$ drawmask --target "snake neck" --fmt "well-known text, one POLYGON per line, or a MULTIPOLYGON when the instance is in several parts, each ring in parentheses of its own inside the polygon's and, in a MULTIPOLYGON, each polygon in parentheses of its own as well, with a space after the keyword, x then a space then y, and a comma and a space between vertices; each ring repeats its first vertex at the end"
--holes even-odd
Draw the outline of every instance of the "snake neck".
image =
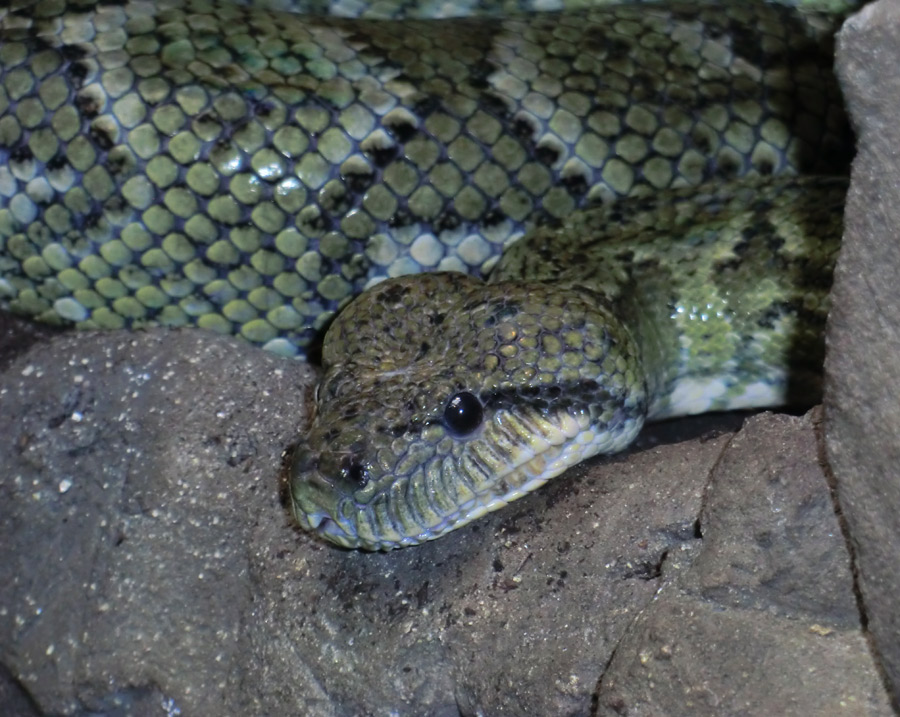
POLYGON ((507 252, 491 279, 508 280, 516 276, 584 287, 602 299, 635 339, 648 395, 648 419, 763 406, 810 405, 818 400, 831 275, 842 232, 842 206, 847 184, 844 179, 790 177, 709 185, 697 190, 673 190, 648 198, 632 199, 574 214, 561 228, 540 230, 507 252))
MULTIPOLYGON (((689 290, 679 292, 664 303, 659 303, 659 298, 671 292, 660 286, 655 277, 644 276, 637 279, 644 282, 640 289, 627 292, 616 305, 617 314, 632 331, 638 344, 642 372, 645 377, 648 400, 646 419, 651 421, 670 417, 743 407, 749 397, 741 385, 758 383, 766 372, 766 366, 750 365, 739 357, 742 340, 724 301, 710 301, 708 297, 694 297, 689 290)), ((750 398, 751 405, 784 403, 783 399, 770 391, 750 398)))
MULTIPOLYGON (((629 286, 616 300, 616 313, 632 331, 639 347, 649 397, 648 420, 718 411, 791 405, 812 405, 821 398, 821 366, 824 359, 824 329, 829 306, 828 291, 841 232, 840 212, 822 212, 837 219, 818 223, 811 214, 805 225, 800 214, 780 223, 751 213, 729 218, 694 233, 684 245, 676 247, 668 268, 664 262, 638 264, 632 268, 629 286)), ((829 195, 816 189, 807 200, 829 200, 829 195)), ((765 198, 760 206, 771 204, 765 198)))

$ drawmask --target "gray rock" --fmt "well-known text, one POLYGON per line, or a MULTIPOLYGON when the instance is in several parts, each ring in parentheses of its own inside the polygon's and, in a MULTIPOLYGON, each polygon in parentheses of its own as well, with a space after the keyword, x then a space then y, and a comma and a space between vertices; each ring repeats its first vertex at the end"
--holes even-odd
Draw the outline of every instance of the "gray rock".
POLYGON ((834 307, 829 320, 826 403, 827 453, 836 480, 837 492, 852 538, 867 625, 896 699, 900 694, 900 518, 900 322, 900 244, 896 228, 900 225, 900 167, 896 161, 900 144, 900 41, 900 1, 880 0, 851 18, 840 33, 837 70, 858 135, 858 154, 853 164, 852 183, 847 202, 845 238, 833 289, 834 307))
POLYGON ((638 616, 603 676, 599 695, 600 714, 657 715, 751 714, 772 715, 890 714, 890 706, 861 630, 849 556, 820 463, 816 410, 803 418, 766 415, 751 419, 724 451, 713 472, 701 519, 702 547, 692 565, 661 589, 654 604, 638 616))
MULTIPOLYGON (((730 433, 708 432, 709 420, 699 422, 700 438, 594 462, 481 521, 433 543, 384 555, 338 550, 294 529, 282 496, 282 451, 300 434, 313 375, 305 367, 249 348, 237 341, 190 331, 140 334, 64 335, 31 345, 0 376, 0 435, 6 436, 0 466, 4 518, 0 528, 0 661, 45 714, 161 714, 456 715, 582 715, 623 704, 644 704, 617 688, 622 678, 603 674, 611 658, 615 670, 646 637, 646 621, 679 628, 667 596, 687 595, 701 641, 716 651, 704 664, 723 692, 740 692, 747 678, 718 666, 740 662, 754 639, 779 657, 753 665, 755 686, 776 685, 797 704, 819 705, 839 690, 879 714, 878 680, 859 630, 842 541, 831 527, 827 483, 808 466, 795 493, 785 489, 784 480, 731 485, 730 433), (777 502, 782 529, 797 539, 787 546, 765 518, 777 502), (825 565, 834 580, 816 580, 816 565, 825 565), (702 535, 696 527, 708 494, 702 535)), ((766 432, 744 451, 749 460, 773 446, 814 441, 810 422, 762 417, 766 432)), ((653 707, 665 712, 682 707, 681 685, 695 685, 696 672, 670 684, 671 693, 653 707)))
POLYGON ((9 366, 0 381, 3 521, 0 525, 0 563, 4 570, 0 601, 0 638, 4 663, 46 712, 74 713, 82 710, 132 713, 149 699, 157 708, 174 694, 193 707, 191 714, 213 713, 238 659, 251 589, 249 533, 262 509, 273 511, 290 539, 287 517, 280 509, 277 476, 281 453, 304 420, 304 388, 309 386, 309 369, 204 334, 154 332, 145 334, 71 335, 34 345, 9 366))

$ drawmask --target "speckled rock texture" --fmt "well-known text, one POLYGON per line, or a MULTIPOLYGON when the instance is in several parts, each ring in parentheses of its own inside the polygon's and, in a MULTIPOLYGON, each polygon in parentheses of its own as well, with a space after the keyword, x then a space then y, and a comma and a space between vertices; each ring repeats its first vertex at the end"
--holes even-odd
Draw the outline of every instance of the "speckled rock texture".
POLYGON ((739 433, 709 431, 705 422, 662 427, 695 437, 673 445, 660 430, 645 437, 643 450, 583 466, 500 512, 433 543, 385 554, 342 551, 293 528, 284 502, 282 451, 298 437, 313 376, 304 365, 270 356, 237 341, 191 331, 157 332, 61 335, 41 340, 20 352, 0 376, 0 501, 0 662, 32 702, 17 695, 26 714, 101 714, 510 715, 667 714, 777 713, 890 714, 888 702, 861 631, 845 546, 822 470, 815 418, 756 417, 739 433))
POLYGON ((844 246, 836 273, 828 338, 826 413, 828 458, 835 475, 838 497, 852 537, 861 595, 873 643, 896 699, 900 694, 900 524, 900 373, 900 296, 898 288, 900 205, 900 167, 896 161, 900 132, 897 120, 900 109, 900 1, 880 0, 848 20, 840 35, 837 70, 858 135, 858 154, 853 165, 851 189, 847 201, 844 246))
POLYGON ((188 714, 207 714, 219 703, 208 695, 226 686, 243 643, 253 589, 249 576, 255 548, 250 536, 265 508, 292 539, 287 517, 280 509, 277 476, 281 452, 304 422, 304 393, 311 371, 306 365, 284 361, 231 340, 217 340, 204 333, 73 335, 34 345, 9 365, 0 387, 2 451, 2 565, 4 569, 0 616, 4 663, 46 712, 109 711, 122 702, 126 714, 157 690, 187 697, 188 714))

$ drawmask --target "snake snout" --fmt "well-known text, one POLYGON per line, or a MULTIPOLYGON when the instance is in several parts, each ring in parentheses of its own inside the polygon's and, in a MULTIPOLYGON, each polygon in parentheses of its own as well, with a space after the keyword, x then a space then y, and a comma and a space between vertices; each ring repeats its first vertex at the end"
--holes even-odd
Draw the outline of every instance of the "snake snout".
POLYGON ((291 464, 290 487, 291 502, 295 518, 301 526, 317 533, 331 542, 348 547, 354 547, 358 539, 353 524, 343 517, 341 508, 348 498, 341 476, 322 468, 336 461, 333 454, 317 452, 301 445, 296 450, 291 464))

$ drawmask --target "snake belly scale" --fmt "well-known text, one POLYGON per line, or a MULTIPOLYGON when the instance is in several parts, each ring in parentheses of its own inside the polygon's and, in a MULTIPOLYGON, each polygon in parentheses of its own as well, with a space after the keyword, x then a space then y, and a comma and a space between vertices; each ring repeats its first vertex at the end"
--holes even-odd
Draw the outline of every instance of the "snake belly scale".
POLYGON ((799 331, 814 363, 840 211, 839 182, 790 178, 794 175, 845 173, 850 147, 838 89, 830 69, 837 17, 753 1, 679 2, 437 20, 381 20, 313 17, 229 0, 14 0, 0 11, 0 306, 42 320, 94 329, 192 325, 238 336, 276 352, 304 357, 337 312, 365 288, 379 285, 340 315, 322 347, 325 369, 316 424, 295 457, 291 492, 298 522, 345 546, 386 549, 435 537, 532 488, 581 456, 621 448, 648 416, 783 401, 791 385, 783 366, 799 331), (427 320, 454 336, 456 313, 426 307, 427 295, 467 297, 455 311, 497 310, 493 338, 467 336, 489 350, 476 374, 426 396, 412 366, 433 355, 438 342, 418 339, 412 325, 427 320), (747 286, 736 281, 713 313, 695 280, 661 287, 665 277, 711 276, 710 266, 752 284, 744 269, 772 272, 741 322, 728 303, 747 286), (446 451, 440 468, 422 472, 434 446, 473 445, 496 415, 503 418, 491 452, 468 458, 474 472, 453 484, 446 451), (523 459, 531 470, 544 462, 543 478, 499 477, 488 491, 490 469, 514 454, 527 426, 531 452, 542 441, 557 450, 523 459), (407 398, 375 427, 359 425, 363 386, 407 398), (455 271, 483 278, 507 249, 486 290, 520 297, 505 303, 477 297, 484 285, 459 273, 380 281, 421 271, 455 271), (715 316, 736 331, 695 332, 693 323, 659 318, 674 306, 690 316, 715 316), (676 263, 664 245, 707 246, 706 221, 731 239, 676 263), (570 262, 618 266, 618 274, 572 276, 570 262), (414 343, 390 349, 365 327, 378 326, 414 343), (407 312, 406 324, 377 319, 387 306, 407 312), (598 361, 612 379, 603 387, 585 366, 598 361), (556 427, 541 412, 551 404, 566 407, 556 427), (508 411, 514 395, 527 398, 524 418, 508 411), (817 278, 800 281, 799 266, 815 266, 817 278), (598 403, 580 410, 582 396, 598 391, 598 403), (534 266, 522 247, 534 247, 544 266, 534 266), (575 370, 575 345, 583 345, 585 365, 575 370), (608 257, 588 235, 620 250, 608 257), (554 236, 557 248, 534 244, 554 236), (551 323, 537 330, 526 317, 551 323), (553 235, 562 224, 576 235, 553 235))

